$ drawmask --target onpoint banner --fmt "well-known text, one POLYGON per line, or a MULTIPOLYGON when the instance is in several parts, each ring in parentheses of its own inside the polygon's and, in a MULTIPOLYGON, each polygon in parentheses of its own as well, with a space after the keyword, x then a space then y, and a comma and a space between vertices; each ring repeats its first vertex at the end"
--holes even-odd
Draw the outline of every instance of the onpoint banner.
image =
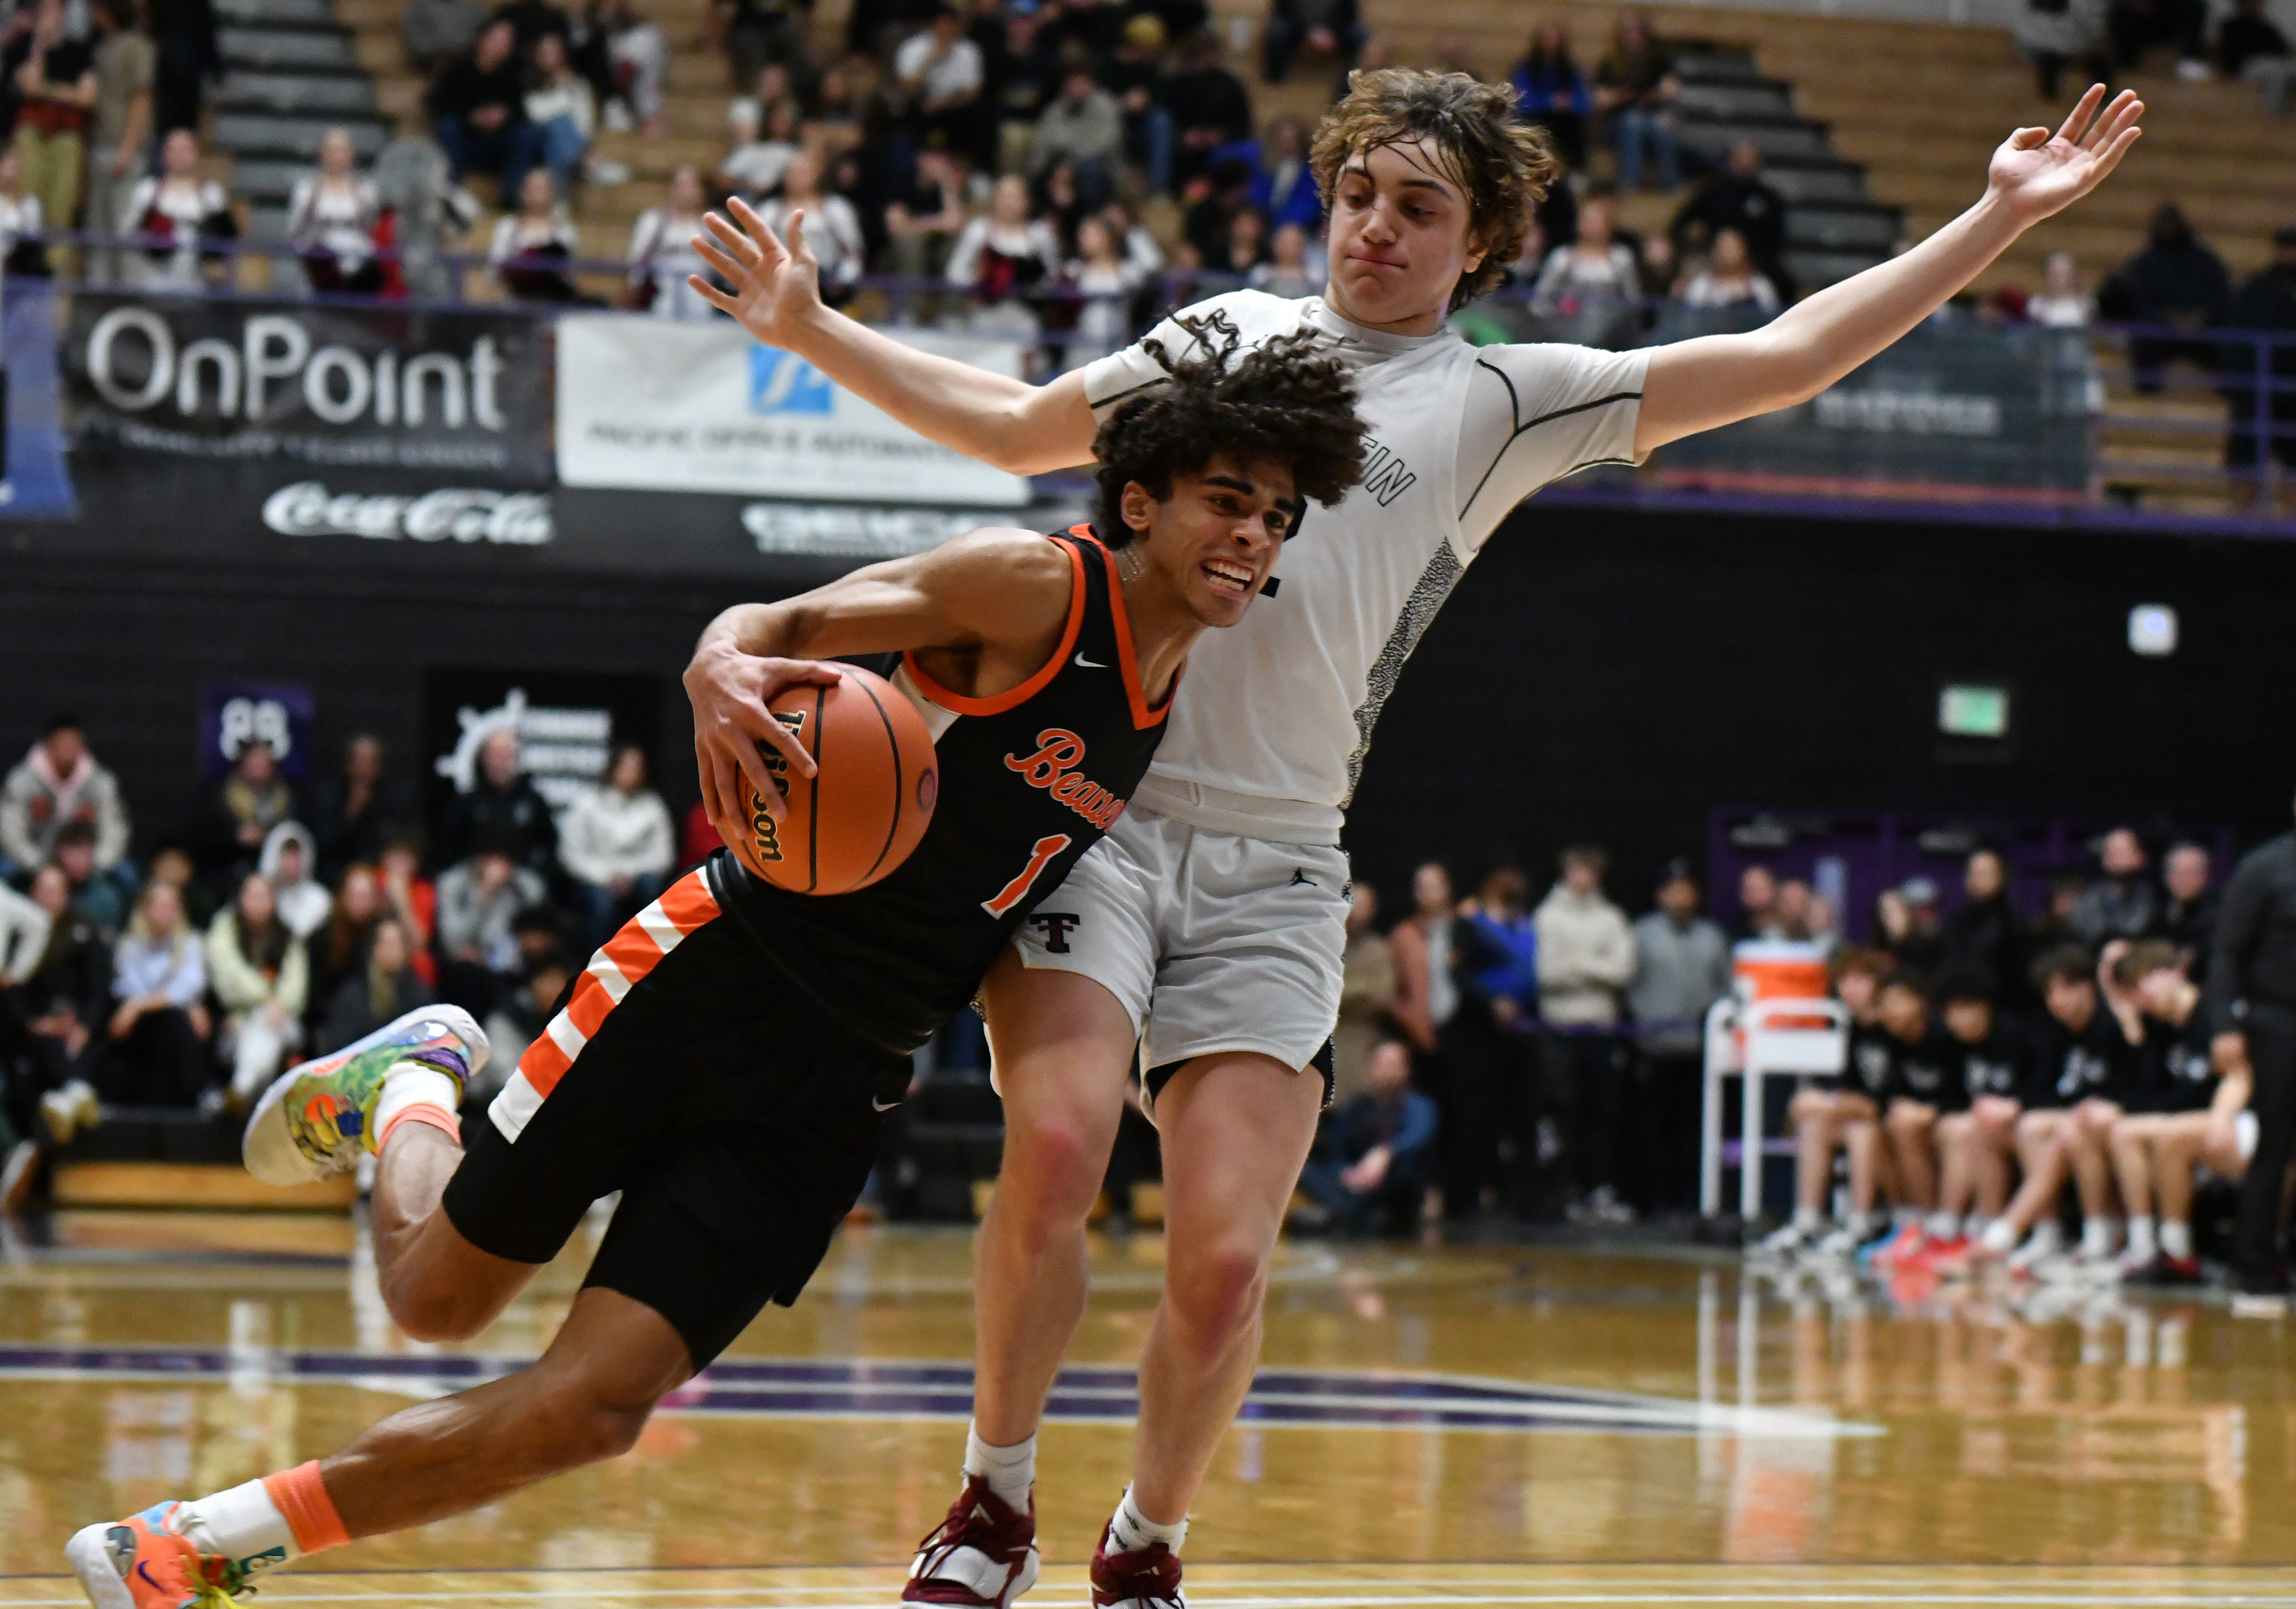
MULTIPOLYGON (((794 356, 759 345, 731 321, 685 324, 608 315, 570 315, 558 324, 556 421, 560 479, 565 486, 1007 507, 1029 502, 1030 483, 923 439, 794 356)), ((1020 376, 1022 353, 1019 343, 893 329, 884 332, 913 347, 1002 374, 1020 376)))
POLYGON ((211 458, 294 460, 315 465, 463 471, 545 479, 550 474, 548 323, 529 317, 479 312, 324 306, 307 301, 144 296, 81 291, 73 296, 64 364, 67 431, 77 452, 113 449, 211 458))

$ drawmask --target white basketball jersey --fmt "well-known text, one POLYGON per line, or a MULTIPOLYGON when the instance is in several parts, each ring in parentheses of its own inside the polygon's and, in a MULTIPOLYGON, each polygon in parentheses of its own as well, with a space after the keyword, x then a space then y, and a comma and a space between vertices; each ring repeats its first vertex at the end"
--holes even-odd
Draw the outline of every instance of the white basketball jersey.
MULTIPOLYGON (((1250 346, 1304 328, 1321 335, 1352 369, 1370 447, 1363 481, 1330 509, 1311 503, 1277 565, 1278 595, 1257 599, 1238 627, 1206 632, 1194 645, 1163 743, 1136 799, 1152 809, 1210 829, 1295 841, 1335 841, 1381 710, 1406 659, 1480 546, 1518 501, 1548 482, 1597 463, 1629 463, 1646 356, 1554 344, 1474 348, 1448 329, 1425 338, 1389 335, 1346 322, 1314 297, 1292 301, 1247 290, 1210 299, 1184 310, 1191 319, 1225 313, 1250 346)), ((1086 391, 1097 416, 1166 372, 1137 344, 1086 369, 1086 391)), ((1177 359, 1193 342, 1169 320, 1150 333, 1177 359)))

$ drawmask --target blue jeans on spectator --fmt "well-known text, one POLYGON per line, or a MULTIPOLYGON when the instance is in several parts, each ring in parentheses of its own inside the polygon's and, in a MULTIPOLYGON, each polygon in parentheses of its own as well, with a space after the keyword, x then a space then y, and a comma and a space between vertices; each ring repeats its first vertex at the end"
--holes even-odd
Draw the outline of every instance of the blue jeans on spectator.
POLYGON ((570 198, 572 185, 586 150, 586 141, 571 118, 562 114, 538 126, 540 161, 551 170, 562 200, 570 198))
POLYGON ((1341 1182, 1340 1175, 1349 1164, 1337 1157, 1316 1154, 1304 1166, 1300 1180, 1300 1190, 1331 1214, 1332 1227, 1343 1232, 1409 1234, 1415 1227, 1431 1179, 1422 1156, 1398 1157, 1380 1186, 1369 1192, 1352 1191, 1341 1182))
POLYGON ((1626 105, 1613 114, 1612 132, 1619 166, 1618 182, 1621 191, 1637 190, 1641 185, 1645 148, 1657 159, 1660 189, 1672 192, 1679 184, 1677 152, 1672 130, 1663 113, 1626 105))
POLYGON ((527 172, 540 160, 542 146, 541 131, 529 123, 520 122, 489 131, 472 127, 457 117, 439 118, 434 127, 436 140, 448 159, 451 175, 458 182, 471 170, 497 175, 500 182, 502 204, 506 210, 516 210, 518 191, 527 172))

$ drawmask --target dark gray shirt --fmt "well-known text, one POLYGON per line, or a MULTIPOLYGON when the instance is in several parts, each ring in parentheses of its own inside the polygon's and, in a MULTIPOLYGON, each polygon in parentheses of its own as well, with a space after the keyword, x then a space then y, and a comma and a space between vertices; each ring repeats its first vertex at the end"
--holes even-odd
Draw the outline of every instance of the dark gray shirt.
POLYGON ((2257 1001, 2296 1009, 2296 833, 2290 833, 2260 846, 2243 859, 2225 891, 2208 973, 2207 1006, 2212 1025, 2220 1032, 2237 1028, 2239 1004, 2257 1001))

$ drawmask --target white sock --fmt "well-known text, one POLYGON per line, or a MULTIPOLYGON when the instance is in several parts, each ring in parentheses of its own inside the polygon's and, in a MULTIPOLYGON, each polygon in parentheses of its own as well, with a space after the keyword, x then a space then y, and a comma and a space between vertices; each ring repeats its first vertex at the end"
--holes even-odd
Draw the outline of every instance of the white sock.
POLYGON ((1933 1238, 1941 1240, 1949 1239, 1957 1232, 1959 1221, 1956 1215, 1948 1211, 1939 1211, 1930 1214, 1925 1226, 1927 1233, 1933 1238))
POLYGON ((1111 1541, 1115 1551, 1132 1552, 1160 1542, 1177 1554, 1185 1540, 1188 1523, 1185 1517, 1176 1524, 1166 1525, 1149 1521, 1136 1507, 1132 1487, 1128 1484, 1111 1522, 1111 1541))
POLYGON ((1881 1214, 1871 1210, 1853 1212, 1846 1221, 1847 1227, 1854 1237, 1860 1242, 1871 1237, 1884 1221, 1881 1214))
POLYGON ((1979 1237, 1980 1247, 1988 1254, 1997 1256, 2005 1255, 2015 1248, 2018 1238, 2016 1228, 2006 1218, 1997 1218, 1986 1225, 1979 1237))
POLYGON ((2119 1239, 2120 1221, 2113 1218, 2100 1216, 2084 1219, 2080 1249, 2086 1256, 2099 1258, 2112 1254, 2119 1239))
POLYGON ((2054 1217, 2044 1219, 2035 1227, 2026 1243, 2026 1251, 2035 1259, 2054 1256, 2061 1252, 2063 1244, 2062 1228, 2059 1220, 2054 1217))
POLYGON ((1900 1230, 1919 1227, 1923 1218, 1922 1211, 1916 1207, 1898 1206, 1892 1209, 1891 1220, 1894 1227, 1900 1230))
POLYGON ((2164 1219, 2159 1224, 2159 1249, 2163 1255, 2178 1261, 2190 1261, 2194 1256, 2192 1227, 2188 1221, 2164 1219))
POLYGON ((201 1552, 224 1556, 250 1569, 261 1569, 300 1556, 287 1520, 273 1500, 261 1479, 185 1504, 181 1521, 184 1534, 201 1552))
POLYGON ((1797 1205, 1792 1220, 1792 1227, 1806 1234, 1816 1232, 1822 1223, 1822 1215, 1816 1207, 1797 1205))
POLYGON ((969 1429, 964 1468, 966 1476, 985 1478, 995 1495, 1017 1511, 1026 1512, 1034 1476, 1037 1441, 1033 1434, 1018 1443, 1002 1447, 988 1444, 980 1438, 976 1426, 969 1429))
POLYGON ((1972 1211, 1963 1219, 1960 1227, 1960 1233, 1966 1238, 1973 1242, 1981 1239, 1984 1232, 1990 1221, 1982 1213, 1972 1211))
POLYGON ((375 1130, 378 1137, 387 1134, 398 1115, 409 1107, 424 1104, 438 1108, 451 1118, 458 1112, 459 1094, 455 1080, 441 1071, 420 1063, 400 1063, 387 1071, 375 1112, 375 1130))
POLYGON ((2150 1214, 2130 1215, 2127 1221, 2127 1255, 2130 1261, 2140 1263, 2150 1262, 2158 1252, 2154 1231, 2154 1220, 2150 1214))

